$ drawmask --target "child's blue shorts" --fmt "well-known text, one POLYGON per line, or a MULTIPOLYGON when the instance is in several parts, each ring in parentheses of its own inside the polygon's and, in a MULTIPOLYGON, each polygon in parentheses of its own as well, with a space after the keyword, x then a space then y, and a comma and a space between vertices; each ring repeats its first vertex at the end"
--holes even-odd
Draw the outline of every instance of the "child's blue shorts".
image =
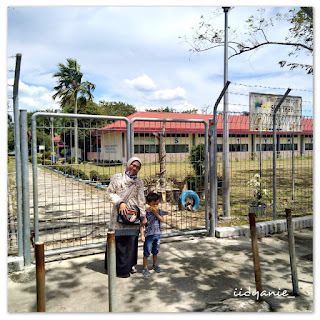
POLYGON ((145 257, 149 257, 150 255, 150 251, 153 255, 157 255, 159 251, 158 249, 160 248, 160 234, 156 234, 154 235, 146 236, 143 248, 143 253, 145 257))

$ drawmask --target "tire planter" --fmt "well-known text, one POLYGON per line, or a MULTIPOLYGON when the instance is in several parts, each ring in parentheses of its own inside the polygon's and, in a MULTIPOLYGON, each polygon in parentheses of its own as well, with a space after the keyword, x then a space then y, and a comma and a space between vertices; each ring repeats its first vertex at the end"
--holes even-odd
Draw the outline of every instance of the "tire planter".
POLYGON ((179 199, 182 207, 185 207, 185 203, 187 198, 193 198, 194 202, 192 209, 195 210, 199 207, 200 203, 200 201, 199 197, 196 192, 195 192, 191 190, 187 190, 180 195, 179 199))

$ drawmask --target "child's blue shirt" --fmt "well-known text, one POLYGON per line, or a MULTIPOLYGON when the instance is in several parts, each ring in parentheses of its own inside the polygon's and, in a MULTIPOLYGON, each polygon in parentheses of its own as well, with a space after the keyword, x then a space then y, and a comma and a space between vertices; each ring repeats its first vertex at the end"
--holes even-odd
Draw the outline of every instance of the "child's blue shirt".
MULTIPOLYGON (((153 212, 152 210, 146 210, 146 213, 147 223, 145 227, 145 237, 152 235, 159 234, 161 234, 160 225, 160 220, 158 220, 156 216, 153 212)), ((160 216, 163 216, 163 214, 160 208, 158 212, 160 216)))

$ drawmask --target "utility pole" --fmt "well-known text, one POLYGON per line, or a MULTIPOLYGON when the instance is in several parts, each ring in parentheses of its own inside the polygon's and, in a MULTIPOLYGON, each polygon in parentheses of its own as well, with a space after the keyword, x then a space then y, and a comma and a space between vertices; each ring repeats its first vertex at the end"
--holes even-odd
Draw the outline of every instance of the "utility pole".
MULTIPOLYGON (((223 213, 225 217, 230 217, 230 204, 229 171, 229 141, 228 143, 229 133, 228 118, 229 114, 228 97, 228 90, 224 94, 223 125, 223 213)), ((224 87, 228 80, 228 13, 231 7, 223 7, 225 15, 225 29, 224 52, 224 87)))

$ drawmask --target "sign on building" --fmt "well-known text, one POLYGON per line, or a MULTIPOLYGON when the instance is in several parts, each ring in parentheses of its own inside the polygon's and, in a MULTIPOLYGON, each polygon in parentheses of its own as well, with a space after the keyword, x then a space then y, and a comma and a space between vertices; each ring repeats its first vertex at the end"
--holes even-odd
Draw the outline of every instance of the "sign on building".
MULTIPOLYGON (((249 96, 250 124, 250 131, 273 131, 273 113, 275 108, 283 96, 284 95, 280 95, 257 93, 250 92, 249 96)), ((276 122, 276 127, 277 131, 288 132, 295 132, 302 131, 302 98, 297 96, 288 96, 283 102, 277 113, 276 122)))

